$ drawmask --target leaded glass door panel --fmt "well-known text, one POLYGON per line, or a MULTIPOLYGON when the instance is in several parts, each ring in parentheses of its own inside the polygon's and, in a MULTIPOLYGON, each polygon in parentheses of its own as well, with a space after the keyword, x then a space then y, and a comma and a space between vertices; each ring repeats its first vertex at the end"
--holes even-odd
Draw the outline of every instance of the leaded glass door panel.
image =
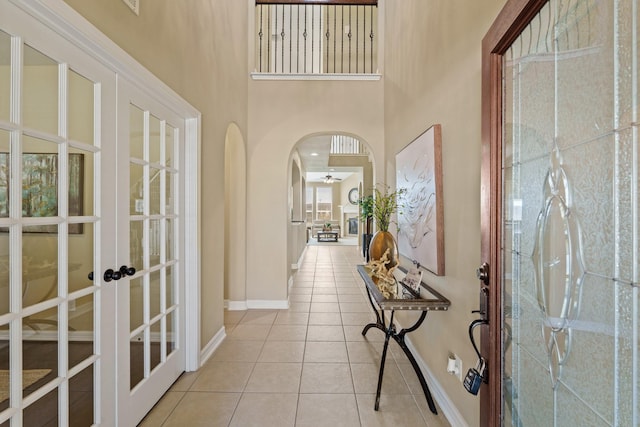
MULTIPOLYGON (((638 112, 638 1, 551 0, 507 3, 505 16, 515 21, 496 23, 485 39, 485 62, 497 73, 484 75, 492 87, 486 94, 494 104, 485 108, 485 130, 492 157, 483 166, 492 181, 491 197, 496 201, 483 213, 493 228, 483 243, 496 275, 490 285, 495 305, 490 324, 497 341, 488 346, 500 373, 493 376, 487 394, 495 396, 498 413, 488 414, 490 408, 483 409, 482 423, 496 421, 507 426, 637 425, 640 421, 637 408, 638 368, 638 150, 637 116, 638 112)), ((482 337, 491 342, 489 332, 482 337)))

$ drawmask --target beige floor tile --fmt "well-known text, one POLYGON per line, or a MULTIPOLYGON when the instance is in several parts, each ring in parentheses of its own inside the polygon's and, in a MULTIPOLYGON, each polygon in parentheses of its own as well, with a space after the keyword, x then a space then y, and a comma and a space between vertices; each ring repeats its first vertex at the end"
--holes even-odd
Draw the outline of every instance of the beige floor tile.
POLYGON ((312 302, 310 308, 310 312, 340 312, 339 304, 337 303, 318 303, 312 302))
POLYGON ((139 427, 154 427, 162 425, 181 400, 185 394, 185 392, 176 392, 170 391, 165 393, 159 402, 154 406, 150 412, 142 421, 139 425, 139 427))
POLYGON ((197 371, 195 372, 183 372, 180 377, 176 380, 172 386, 171 385, 170 391, 188 391, 196 379, 199 375, 201 371, 197 371))
POLYGON ((314 289, 323 288, 335 288, 336 286, 334 281, 332 277, 328 277, 330 278, 319 278, 321 279, 316 278, 314 282, 314 289))
POLYGON ((257 362, 302 362, 304 357, 305 341, 267 341, 257 362))
MULTIPOLYGON (((365 296, 360 294, 338 294, 338 299, 340 303, 364 303, 369 304, 365 296)), ((371 307, 368 308, 371 310, 371 307)))
POLYGON ((309 318, 309 312, 293 312, 289 310, 284 311, 280 311, 277 315, 273 325, 281 325, 285 324, 290 325, 307 325, 309 318))
POLYGON ((212 362, 207 364, 201 370, 200 374, 191 387, 189 391, 224 392, 242 392, 244 389, 255 365, 254 363, 234 362, 212 362))
POLYGON ((372 312, 371 306, 364 301, 360 302, 341 302, 339 305, 341 313, 368 313, 372 312))
POLYGON ((356 341, 375 342, 379 342, 384 341, 385 336, 381 331, 377 332, 369 331, 366 336, 362 336, 362 331, 365 325, 344 325, 343 328, 345 335, 346 341, 356 341))
POLYGON ((354 394, 301 394, 299 398, 296 421, 296 427, 353 427, 360 426, 359 416, 355 396, 354 394))
POLYGON ((353 393, 354 390, 349 363, 305 363, 303 366, 301 383, 300 384, 300 393, 353 393))
POLYGON ((335 326, 321 325, 309 325, 307 335, 307 341, 344 341, 344 335, 342 326, 334 325, 335 326))
MULTIPOLYGON (((376 393, 379 371, 379 362, 377 363, 352 363, 351 368, 355 389, 357 394, 376 393)), ((386 360, 381 393, 386 394, 402 395, 403 394, 410 395, 411 393, 396 364, 392 361, 386 360)))
POLYGON ((227 325, 235 325, 239 323, 242 318, 246 313, 247 312, 243 310, 241 311, 233 311, 225 310, 224 313, 224 324, 227 325))
POLYGON ((307 332, 307 325, 273 325, 271 329, 267 338, 268 341, 305 341, 307 332))
POLYGON ((378 411, 374 411, 375 398, 375 394, 356 394, 356 397, 362 426, 372 427, 401 426, 410 426, 415 427, 427 425, 416 403, 411 395, 381 395, 380 406, 378 411))
POLYGON ((291 312, 303 312, 308 313, 310 308, 311 303, 295 302, 291 302, 289 308, 291 312))
POLYGON ((337 303, 338 299, 337 295, 325 295, 320 294, 316 295, 313 295, 311 302, 316 303, 337 303))
POLYGON ((268 393, 245 393, 242 396, 229 426, 234 427, 247 427, 251 426, 262 427, 293 427, 295 424, 295 416, 296 412, 298 395, 294 394, 268 393))
POLYGON ((314 288, 313 291, 313 295, 337 295, 337 289, 334 287, 323 287, 325 288, 319 287, 321 288, 314 288))
POLYGON ((250 377, 244 392, 285 393, 298 393, 301 375, 302 363, 257 363, 250 377))
POLYGON ((310 303, 312 299, 312 295, 310 294, 291 294, 289 297, 289 301, 292 302, 299 302, 310 303))
POLYGON ((383 343, 379 342, 351 341, 346 343, 350 363, 366 363, 377 364, 380 362, 383 343))
POLYGON ((241 319, 240 324, 256 324, 271 325, 274 321, 277 314, 277 310, 248 310, 243 318, 241 319))
POLYGON ((265 342, 259 341, 241 341, 225 340, 216 350, 209 360, 212 361, 226 361, 249 362, 256 362, 265 342))
POLYGON ((354 287, 348 286, 350 287, 336 287, 338 295, 339 294, 350 294, 361 295, 363 292, 361 288, 359 287, 354 287))
POLYGON ((163 427, 207 427, 228 426, 240 398, 242 394, 236 393, 202 393, 188 392, 183 398, 163 425, 163 427))
POLYGON ((304 361, 306 363, 347 363, 348 359, 345 342, 306 342, 304 361))
MULTIPOLYGON (((343 325, 354 325, 363 327, 367 324, 371 322, 375 321, 375 316, 372 311, 369 313, 341 313, 342 317, 343 325)), ((377 332, 382 333, 381 330, 377 332)))
POLYGON ((228 334, 227 338, 230 340, 255 340, 264 341, 267 337, 269 333, 271 328, 271 324, 266 325, 262 324, 245 323, 241 323, 234 327, 234 329, 228 334))
POLYGON ((340 313, 335 313, 313 312, 315 313, 310 313, 309 318, 309 325, 342 325, 342 319, 340 313))
POLYGON ((429 427, 451 427, 451 425, 446 418, 443 413, 438 404, 436 402, 436 408, 439 414, 433 414, 430 409, 423 393, 419 395, 415 395, 413 396, 416 403, 420 410, 422 415, 426 422, 429 427))
POLYGON ((292 287, 289 294, 293 295, 306 294, 310 295, 314 292, 312 287, 292 287))

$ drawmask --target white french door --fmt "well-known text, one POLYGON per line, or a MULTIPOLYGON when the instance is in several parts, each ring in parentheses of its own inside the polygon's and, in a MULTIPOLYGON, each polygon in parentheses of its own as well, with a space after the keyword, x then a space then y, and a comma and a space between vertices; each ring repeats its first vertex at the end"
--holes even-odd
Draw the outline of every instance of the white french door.
POLYGON ((185 119, 132 84, 86 49, 82 49, 38 19, 61 5, 0 1, 0 427, 39 426, 136 425, 185 369, 184 270, 184 200, 185 119))
POLYGON ((0 4, 0 426, 16 426, 113 424, 115 411, 113 376, 115 337, 111 327, 115 305, 115 286, 102 281, 99 272, 116 262, 112 239, 115 234, 115 189, 105 183, 104 177, 116 175, 115 152, 115 128, 106 124, 115 122, 116 79, 114 74, 7 1, 0 4))
POLYGON ((120 81, 118 92, 118 119, 119 127, 118 164, 129 169, 120 169, 118 177, 118 230, 117 259, 129 260, 125 267, 135 269, 133 276, 118 286, 118 401, 119 425, 136 425, 185 369, 184 321, 182 277, 180 254, 184 252, 184 245, 180 237, 182 196, 179 191, 184 159, 185 124, 183 119, 130 84, 120 81))

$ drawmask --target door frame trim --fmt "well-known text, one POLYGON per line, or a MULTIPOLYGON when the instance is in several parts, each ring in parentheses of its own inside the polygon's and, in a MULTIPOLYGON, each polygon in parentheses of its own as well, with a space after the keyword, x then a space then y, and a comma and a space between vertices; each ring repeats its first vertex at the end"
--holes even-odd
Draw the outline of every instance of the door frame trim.
POLYGON ((549 0, 508 0, 488 31, 482 41, 482 117, 481 138, 482 142, 481 195, 481 260, 490 265, 489 284, 486 288, 489 292, 488 328, 482 328, 481 339, 481 353, 486 356, 489 377, 488 384, 484 384, 480 396, 480 426, 488 427, 502 424, 503 407, 502 396, 502 307, 501 303, 502 285, 500 278, 503 269, 500 255, 502 206, 502 179, 501 170, 502 146, 502 57, 525 28, 549 0))
POLYGON ((8 0, 12 3, 63 37, 85 54, 94 59, 119 76, 123 77, 148 96, 185 119, 185 168, 183 172, 185 203, 182 214, 185 228, 185 254, 182 264, 185 274, 185 354, 187 371, 197 370, 200 365, 200 252, 200 198, 201 174, 199 160, 201 152, 201 113, 195 108, 138 62, 62 0, 8 0))

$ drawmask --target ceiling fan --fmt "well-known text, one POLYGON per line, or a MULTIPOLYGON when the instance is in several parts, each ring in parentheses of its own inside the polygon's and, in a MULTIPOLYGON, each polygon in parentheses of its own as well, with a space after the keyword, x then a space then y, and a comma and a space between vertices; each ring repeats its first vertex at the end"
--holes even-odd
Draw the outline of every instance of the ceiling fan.
POLYGON ((324 177, 323 181, 324 183, 329 184, 333 183, 336 181, 340 181, 343 179, 334 177, 332 175, 328 174, 324 177))

